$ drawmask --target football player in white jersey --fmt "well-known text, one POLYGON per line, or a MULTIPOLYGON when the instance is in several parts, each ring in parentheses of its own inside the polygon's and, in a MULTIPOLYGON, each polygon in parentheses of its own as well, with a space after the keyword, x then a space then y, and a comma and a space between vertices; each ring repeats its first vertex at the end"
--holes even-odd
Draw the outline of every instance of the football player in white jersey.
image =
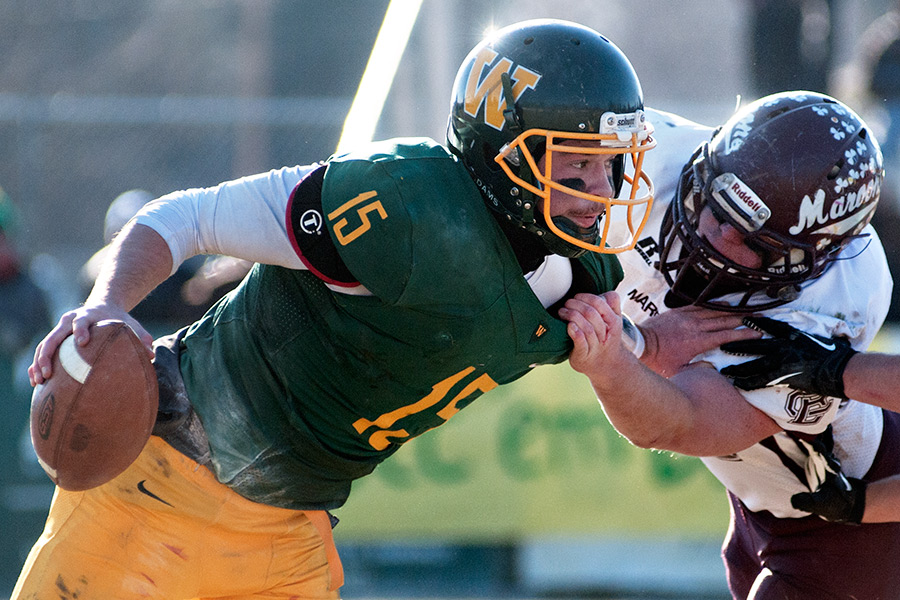
MULTIPOLYGON (((786 386, 812 393, 857 400, 896 411, 900 410, 900 397, 896 392, 900 387, 900 355, 875 352, 857 352, 844 336, 825 337, 802 331, 783 322, 763 317, 745 317, 746 324, 770 336, 747 343, 738 342, 722 344, 722 350, 741 356, 753 356, 748 362, 731 365, 721 371, 742 389, 753 390, 765 387, 786 386)), ((864 523, 900 521, 900 475, 875 481, 852 478, 829 478, 815 491, 799 494, 791 501, 830 521, 864 523)))
POLYGON ((868 346, 886 316, 892 283, 880 240, 868 223, 877 204, 883 175, 881 151, 870 130, 854 112, 833 98, 810 92, 788 92, 765 97, 743 108, 716 131, 661 113, 651 113, 658 142, 657 152, 643 164, 657 185, 656 203, 643 237, 634 250, 621 256, 626 276, 614 294, 575 296, 562 311, 575 346, 569 362, 589 377, 611 423, 635 445, 698 456, 727 489, 733 514, 723 553, 734 598, 893 598, 900 587, 900 524, 868 524, 855 527, 826 521, 792 506, 792 496, 816 491, 826 479, 873 479, 900 473, 900 416, 860 402, 778 386, 742 392, 716 370, 741 359, 717 349, 699 356, 688 365, 674 364, 656 370, 671 376, 666 380, 643 365, 621 342, 623 311, 639 322, 673 308, 686 306, 765 315, 824 336, 844 335, 856 349, 868 346))

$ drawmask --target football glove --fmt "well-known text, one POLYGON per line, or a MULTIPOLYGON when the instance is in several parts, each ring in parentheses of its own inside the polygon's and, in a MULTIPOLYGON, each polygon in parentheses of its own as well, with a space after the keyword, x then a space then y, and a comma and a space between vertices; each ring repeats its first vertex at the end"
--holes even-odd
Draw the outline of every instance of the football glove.
POLYGON ((815 514, 824 520, 840 523, 857 524, 861 523, 865 508, 865 495, 867 482, 854 478, 846 477, 839 473, 829 473, 826 479, 816 491, 799 493, 792 496, 791 503, 795 509, 815 514))
POLYGON ((790 434, 806 457, 804 468, 808 487, 812 492, 799 493, 792 496, 791 503, 793 508, 814 514, 825 520, 833 522, 859 524, 862 518, 865 506, 865 493, 866 483, 860 480, 848 477, 842 472, 840 460, 833 453, 833 431, 830 424, 826 431, 812 439, 806 439, 790 434))
POLYGON ((743 321, 746 326, 770 335, 772 338, 735 341, 724 344, 720 348, 731 355, 756 355, 760 357, 743 363, 728 366, 720 370, 722 374, 734 380, 734 385, 744 390, 750 390, 775 386, 788 386, 792 388, 826 396, 845 398, 843 372, 849 360, 857 352, 852 349, 848 340, 841 337, 828 338, 801 331, 786 323, 766 317, 748 316, 743 321))

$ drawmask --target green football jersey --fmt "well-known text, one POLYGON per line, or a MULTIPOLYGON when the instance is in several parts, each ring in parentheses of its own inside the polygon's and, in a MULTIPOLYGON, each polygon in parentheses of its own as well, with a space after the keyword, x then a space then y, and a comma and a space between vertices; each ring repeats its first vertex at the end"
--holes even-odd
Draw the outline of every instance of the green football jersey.
MULTIPOLYGON (((348 497, 351 481, 368 473, 410 439, 440 425, 485 392, 525 375, 535 366, 563 361, 571 348, 565 324, 547 311, 529 288, 511 248, 463 166, 441 146, 423 138, 376 143, 368 153, 343 155, 329 160, 322 190, 322 214, 345 266, 375 295, 359 296, 332 292, 311 272, 257 264, 243 283, 190 329, 183 343, 181 367, 190 400, 209 437, 213 468, 220 480, 251 500, 294 509, 338 508, 348 497)), ((623 273, 612 255, 590 255, 573 262, 577 290, 598 293, 614 289, 623 273)))

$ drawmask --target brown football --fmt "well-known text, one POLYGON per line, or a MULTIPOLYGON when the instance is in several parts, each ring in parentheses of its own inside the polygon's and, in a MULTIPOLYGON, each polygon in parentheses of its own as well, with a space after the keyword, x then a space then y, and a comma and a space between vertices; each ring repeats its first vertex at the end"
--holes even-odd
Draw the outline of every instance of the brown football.
POLYGON ((158 384, 154 368, 146 350, 132 329, 122 321, 107 320, 91 325, 89 343, 83 347, 76 346, 73 335, 65 339, 53 357, 51 377, 33 390, 30 421, 32 443, 41 465, 53 481, 63 489, 74 491, 86 490, 106 483, 124 471, 139 455, 149 438, 155 422, 158 408, 158 384))

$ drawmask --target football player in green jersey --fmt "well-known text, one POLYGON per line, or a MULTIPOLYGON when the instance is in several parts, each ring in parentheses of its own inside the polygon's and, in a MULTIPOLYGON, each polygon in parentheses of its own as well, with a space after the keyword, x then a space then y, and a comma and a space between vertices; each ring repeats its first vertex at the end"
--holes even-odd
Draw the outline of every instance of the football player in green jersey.
MULTIPOLYGON (((597 32, 569 22, 542 20, 511 25, 484 40, 465 58, 454 84, 447 147, 421 137, 378 142, 315 165, 288 167, 206 189, 176 192, 148 204, 120 234, 84 306, 65 314, 38 347, 29 374, 34 385, 50 376, 51 355, 68 334, 85 344, 89 325, 103 319, 124 319, 151 347, 151 339, 127 312, 189 256, 201 253, 230 255, 257 263, 242 283, 188 329, 156 342, 153 352, 160 383, 160 418, 146 450, 124 474, 107 484, 80 494, 58 489, 44 535, 29 557, 12 598, 49 597, 64 587, 80 598, 168 597, 335 598, 343 578, 326 512, 345 503, 352 481, 367 474, 408 440, 443 423, 483 393, 526 374, 538 365, 565 361, 572 345, 555 309, 576 293, 612 291, 623 275, 614 253, 631 247, 649 211, 653 185, 641 169, 644 152, 654 147, 637 77, 624 53, 597 32), (626 228, 623 245, 609 246, 615 229, 626 228)), ((725 323, 710 347, 732 338, 734 323, 725 323)))

